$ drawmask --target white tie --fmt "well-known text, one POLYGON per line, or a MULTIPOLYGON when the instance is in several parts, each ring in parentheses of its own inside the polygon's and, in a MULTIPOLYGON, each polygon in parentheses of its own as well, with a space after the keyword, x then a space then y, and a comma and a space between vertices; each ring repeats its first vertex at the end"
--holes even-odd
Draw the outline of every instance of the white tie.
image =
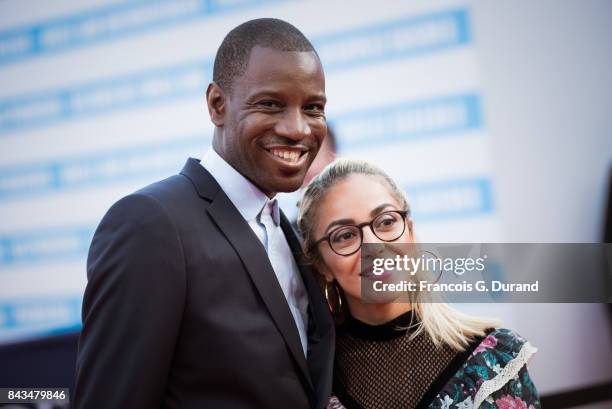
POLYGON ((260 223, 264 226, 266 234, 264 244, 274 271, 287 301, 298 330, 301 342, 305 355, 307 354, 307 334, 308 310, 308 298, 303 281, 293 255, 282 230, 279 226, 280 222, 280 215, 277 200, 274 199, 267 202, 260 214, 260 223))

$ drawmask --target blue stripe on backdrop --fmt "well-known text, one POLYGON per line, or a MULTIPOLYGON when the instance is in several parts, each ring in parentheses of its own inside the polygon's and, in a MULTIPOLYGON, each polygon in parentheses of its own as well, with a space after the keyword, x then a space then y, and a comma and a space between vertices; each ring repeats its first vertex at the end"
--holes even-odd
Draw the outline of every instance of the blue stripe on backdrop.
POLYGON ((99 153, 79 156, 72 158, 56 159, 49 162, 39 162, 0 169, 0 201, 12 199, 21 199, 52 192, 86 188, 140 180, 151 181, 178 173, 186 158, 195 152, 202 153, 211 142, 210 136, 195 135, 153 144, 146 144, 99 153))
POLYGON ((465 94, 434 98, 427 100, 396 103, 385 106, 354 111, 339 116, 332 121, 338 135, 341 135, 339 142, 339 150, 344 152, 350 149, 393 142, 445 136, 480 128, 482 124, 480 98, 476 93, 465 94))
MULTIPOLYGON (((148 70, 129 75, 107 79, 58 90, 14 97, 0 101, 0 133, 84 117, 130 107, 166 102, 179 98, 197 97, 201 95, 212 75, 212 58, 200 61, 184 62, 170 67, 148 70)), ((371 64, 382 61, 419 55, 465 44, 470 40, 466 10, 454 10, 374 25, 326 36, 315 42, 327 71, 352 68, 362 64, 371 64)))
POLYGON ((226 12, 239 11, 248 8, 270 4, 281 0, 243 0, 235 1, 213 0, 139 0, 121 3, 74 15, 59 18, 7 31, 0 32, 0 64, 12 63, 40 55, 58 52, 115 39, 121 39, 132 35, 187 22, 194 19, 211 17, 226 12))
POLYGON ((15 265, 26 262, 32 264, 42 264, 54 261, 66 261, 73 260, 86 254, 94 232, 94 226, 88 225, 84 226, 69 226, 50 228, 40 228, 29 231, 20 232, 10 235, 0 236, 0 240, 3 244, 3 253, 0 262, 0 271, 2 266, 15 265))
POLYGON ((39 297, 20 298, 15 300, 0 303, 0 341, 11 333, 17 332, 22 336, 28 332, 40 334, 56 334, 61 328, 75 330, 80 329, 81 319, 82 295, 62 296, 50 296, 46 295, 39 297))
POLYGON ((207 79, 212 77, 212 67, 209 62, 194 62, 166 68, 145 71, 127 76, 112 78, 61 90, 18 97, 0 102, 0 130, 12 130, 47 125, 58 121, 74 119, 115 111, 122 109, 162 102, 167 103, 180 98, 197 97, 202 96, 207 84, 207 79))
POLYGON ((447 180, 434 183, 403 186, 411 203, 413 218, 418 222, 432 222, 444 220, 459 219, 493 213, 494 206, 491 181, 485 177, 471 179, 447 180))
POLYGON ((417 56, 467 44, 471 41, 468 14, 465 9, 445 11, 382 22, 372 25, 318 37, 313 42, 322 61, 326 71, 338 69, 347 69, 364 64, 370 64, 393 59, 417 56))
MULTIPOLYGON (((413 214, 416 222, 429 222, 441 220, 459 220, 470 217, 487 215, 494 210, 491 191, 491 181, 486 178, 472 178, 468 179, 450 180, 427 184, 406 187, 413 209, 413 214)), ((7 233, 0 235, 0 242, 3 248, 0 263, 0 271, 12 267, 28 264, 68 261, 85 257, 95 228, 89 224, 88 226, 71 226, 41 229, 17 233, 7 233)))
MULTIPOLYGON (((17 199, 69 189, 93 187, 110 183, 134 180, 154 180, 177 172, 187 156, 196 152, 204 152, 205 147, 210 144, 210 136, 190 136, 171 139, 167 142, 143 145, 71 158, 60 158, 45 162, 0 168, 0 201, 17 199)), ((480 103, 478 94, 466 94, 440 97, 423 101, 404 101, 390 105, 340 115, 333 122, 337 134, 341 136, 338 142, 341 151, 345 153, 354 148, 427 138, 456 136, 464 132, 481 127, 480 103)))

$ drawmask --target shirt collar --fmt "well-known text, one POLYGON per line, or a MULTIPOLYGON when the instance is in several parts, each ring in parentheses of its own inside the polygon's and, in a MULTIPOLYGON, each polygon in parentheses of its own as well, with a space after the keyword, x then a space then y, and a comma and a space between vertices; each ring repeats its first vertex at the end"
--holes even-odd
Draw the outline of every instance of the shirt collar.
POLYGON ((265 211, 270 216, 274 224, 277 226, 280 224, 280 212, 278 204, 278 199, 274 198, 267 201, 260 214, 260 218, 261 220, 262 215, 265 211))
POLYGON ((269 199, 262 191, 229 164, 211 147, 206 152, 201 162, 202 166, 212 175, 245 220, 250 221, 255 219, 269 199))

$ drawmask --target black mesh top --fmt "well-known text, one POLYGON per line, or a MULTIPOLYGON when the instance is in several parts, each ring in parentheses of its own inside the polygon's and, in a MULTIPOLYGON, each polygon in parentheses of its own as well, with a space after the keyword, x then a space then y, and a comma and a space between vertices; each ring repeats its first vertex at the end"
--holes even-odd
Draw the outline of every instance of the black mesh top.
POLYGON ((416 324, 410 311, 387 323, 374 326, 366 324, 349 316, 344 324, 338 328, 334 375, 334 393, 346 408, 383 409, 414 408, 428 406, 448 380, 461 366, 471 351, 458 352, 447 346, 436 348, 427 334, 423 332, 414 338, 410 339, 416 324))

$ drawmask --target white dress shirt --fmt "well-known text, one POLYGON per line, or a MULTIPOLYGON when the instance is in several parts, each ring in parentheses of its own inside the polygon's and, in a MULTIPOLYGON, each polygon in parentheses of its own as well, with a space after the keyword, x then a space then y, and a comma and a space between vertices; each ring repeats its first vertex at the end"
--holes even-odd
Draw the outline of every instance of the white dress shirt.
POLYGON ((268 254, 279 284, 285 296, 289 308, 296 324, 305 356, 307 353, 308 297, 300 272, 284 234, 278 223, 279 214, 278 205, 275 198, 270 199, 257 187, 225 161, 213 148, 209 148, 201 161, 202 165, 214 178, 262 243, 268 254), (260 219, 263 208, 268 206, 277 227, 272 226, 274 239, 274 249, 268 249, 270 235, 260 219))

